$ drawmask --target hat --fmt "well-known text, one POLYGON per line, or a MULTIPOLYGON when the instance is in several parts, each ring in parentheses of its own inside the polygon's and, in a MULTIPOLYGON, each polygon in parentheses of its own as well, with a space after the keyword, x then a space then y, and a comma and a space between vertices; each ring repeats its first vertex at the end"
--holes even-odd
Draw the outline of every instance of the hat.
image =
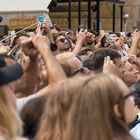
MULTIPOLYGON (((22 66, 19 64, 15 64, 6 66, 2 65, 5 67, 0 67, 0 86, 7 84, 10 82, 11 82, 17 79, 22 76, 23 72, 22 66)), ((3 64, 5 63, 3 57, 0 57, 0 63, 4 63, 3 64)))

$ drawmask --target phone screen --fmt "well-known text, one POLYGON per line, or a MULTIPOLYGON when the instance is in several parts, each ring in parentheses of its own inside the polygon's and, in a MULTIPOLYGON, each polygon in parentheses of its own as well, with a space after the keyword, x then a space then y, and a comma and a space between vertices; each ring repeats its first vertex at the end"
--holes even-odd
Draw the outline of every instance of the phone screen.
POLYGON ((40 22, 44 22, 44 17, 42 16, 38 16, 38 21, 40 22))

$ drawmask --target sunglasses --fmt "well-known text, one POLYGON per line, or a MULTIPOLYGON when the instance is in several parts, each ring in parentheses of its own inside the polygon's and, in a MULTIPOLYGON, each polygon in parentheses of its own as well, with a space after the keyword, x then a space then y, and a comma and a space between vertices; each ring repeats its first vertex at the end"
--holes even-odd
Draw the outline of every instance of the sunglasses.
POLYGON ((60 41, 62 43, 64 43, 66 40, 66 38, 63 38, 59 39, 56 43, 60 41))

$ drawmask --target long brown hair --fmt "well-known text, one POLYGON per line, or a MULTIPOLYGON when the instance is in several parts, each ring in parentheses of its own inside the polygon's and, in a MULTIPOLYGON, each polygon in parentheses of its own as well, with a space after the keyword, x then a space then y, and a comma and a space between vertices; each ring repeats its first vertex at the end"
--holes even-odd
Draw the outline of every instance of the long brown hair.
POLYGON ((123 94, 118 84, 118 78, 112 75, 106 75, 102 74, 86 79, 84 83, 85 84, 81 84, 80 92, 77 92, 77 93, 73 99, 73 103, 71 105, 71 109, 68 116, 67 123, 68 123, 67 128, 64 134, 64 139, 69 140, 84 140, 88 139, 89 140, 110 140, 115 139, 120 140, 124 139, 126 140, 130 140, 134 139, 130 136, 129 131, 127 125, 125 121, 124 112, 124 101, 118 102, 123 98, 123 94), (114 112, 114 109, 113 109, 116 104, 120 105, 119 106, 120 111, 121 115, 121 118, 117 117, 114 112))
POLYGON ((83 78, 82 77, 78 77, 74 79, 76 80, 69 79, 62 81, 56 85, 56 86, 53 91, 51 91, 50 97, 48 97, 46 105, 43 116, 42 117, 39 131, 37 134, 36 139, 39 140, 61 140, 62 138, 62 134, 66 127, 66 120, 73 98, 72 94, 76 93, 76 90, 78 90, 79 83, 81 83, 83 78), (71 90, 68 89, 71 88, 71 90))
POLYGON ((119 99, 123 98, 123 94, 118 84, 118 78, 114 76, 110 75, 101 74, 93 77, 87 78, 78 77, 66 80, 58 84, 54 91, 56 92, 50 97, 49 97, 46 105, 46 109, 44 113, 40 127, 39 133, 37 135, 37 140, 77 140, 86 140, 84 139, 93 140, 110 140, 115 139, 119 140, 123 139, 128 140, 133 140, 129 133, 127 126, 125 122, 124 113, 124 102, 118 102, 119 99), (120 112, 122 117, 120 118, 115 115, 113 108, 115 104, 119 105, 120 112))

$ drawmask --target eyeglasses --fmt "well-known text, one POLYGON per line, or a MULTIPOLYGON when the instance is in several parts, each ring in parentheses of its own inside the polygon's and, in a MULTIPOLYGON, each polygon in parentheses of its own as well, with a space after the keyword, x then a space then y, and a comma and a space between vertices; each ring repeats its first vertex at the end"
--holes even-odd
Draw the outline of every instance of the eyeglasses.
POLYGON ((62 38, 57 41, 56 42, 56 43, 60 41, 60 42, 64 43, 66 40, 66 38, 62 38))
POLYGON ((129 98, 130 97, 132 98, 130 98, 133 102, 136 95, 138 92, 131 92, 133 93, 129 93, 129 94, 124 96, 122 99, 123 100, 125 100, 129 98))
POLYGON ((132 97, 133 99, 131 100, 134 100, 134 95, 135 94, 137 93, 130 93, 129 94, 124 96, 123 99, 124 100, 125 100, 130 97, 132 97))

